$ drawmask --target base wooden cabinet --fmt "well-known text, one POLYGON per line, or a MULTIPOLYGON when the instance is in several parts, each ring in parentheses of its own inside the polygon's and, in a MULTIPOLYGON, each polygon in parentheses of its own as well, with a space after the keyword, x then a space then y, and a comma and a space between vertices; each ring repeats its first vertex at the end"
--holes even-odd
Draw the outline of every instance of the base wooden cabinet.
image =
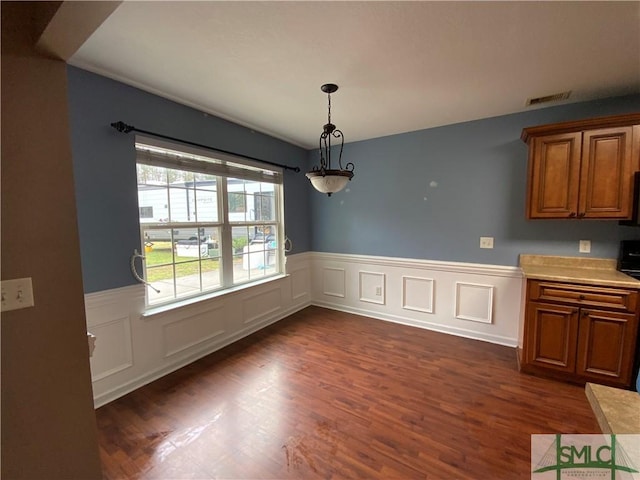
POLYGON ((594 286, 534 280, 528 280, 523 353, 521 360, 521 369, 525 372, 552 376, 570 381, 602 383, 614 386, 628 387, 632 380, 638 333, 638 291, 631 289, 594 286))

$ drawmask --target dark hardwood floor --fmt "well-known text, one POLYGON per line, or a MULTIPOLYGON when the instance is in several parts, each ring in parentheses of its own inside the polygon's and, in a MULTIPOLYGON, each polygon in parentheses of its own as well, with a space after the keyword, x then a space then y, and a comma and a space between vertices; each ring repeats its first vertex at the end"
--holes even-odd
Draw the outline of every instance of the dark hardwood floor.
POLYGON ((180 479, 184 478, 267 479, 283 478, 450 479, 530 479, 530 435, 534 433, 594 433, 600 431, 581 387, 518 373, 514 349, 314 307, 309 308, 107 405, 96 411, 104 475, 106 479, 139 478, 180 479))

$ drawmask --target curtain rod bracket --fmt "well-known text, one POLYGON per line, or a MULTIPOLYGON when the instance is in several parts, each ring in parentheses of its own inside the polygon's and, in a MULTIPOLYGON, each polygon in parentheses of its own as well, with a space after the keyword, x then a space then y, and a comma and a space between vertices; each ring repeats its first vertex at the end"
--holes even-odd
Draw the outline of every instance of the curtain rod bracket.
POLYGON ((129 133, 133 131, 158 137, 210 150, 217 152, 233 155, 267 164, 296 172, 300 172, 300 168, 290 166, 268 161, 245 155, 200 144, 184 140, 179 139, 165 135, 143 130, 127 124, 121 121, 117 121, 109 124, 119 132, 124 133, 129 133))

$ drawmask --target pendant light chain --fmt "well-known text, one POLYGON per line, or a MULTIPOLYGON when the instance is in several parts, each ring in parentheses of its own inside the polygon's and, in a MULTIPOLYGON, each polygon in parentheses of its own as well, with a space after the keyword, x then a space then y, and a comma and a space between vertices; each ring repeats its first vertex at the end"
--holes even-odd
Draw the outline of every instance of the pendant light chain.
POLYGON ((331 94, 327 92, 328 100, 328 130, 325 130, 326 135, 325 139, 326 161, 327 168, 331 170, 331 136, 333 132, 333 127, 331 123, 331 94), (326 143, 326 139, 328 136, 328 149, 326 143))

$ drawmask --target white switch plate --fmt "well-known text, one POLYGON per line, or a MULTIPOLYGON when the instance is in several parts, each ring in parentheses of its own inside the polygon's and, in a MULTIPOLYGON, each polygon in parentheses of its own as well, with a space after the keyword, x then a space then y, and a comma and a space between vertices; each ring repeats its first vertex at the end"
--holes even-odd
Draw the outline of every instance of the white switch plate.
POLYGON ((3 280, 1 282, 1 310, 2 312, 30 307, 34 306, 34 301, 31 278, 21 278, 23 279, 3 280))
POLYGON ((591 244, 590 240, 580 240, 579 243, 579 253, 590 253, 591 249, 591 244))
POLYGON ((494 238, 492 237, 480 237, 480 248, 491 249, 493 248, 494 238))

